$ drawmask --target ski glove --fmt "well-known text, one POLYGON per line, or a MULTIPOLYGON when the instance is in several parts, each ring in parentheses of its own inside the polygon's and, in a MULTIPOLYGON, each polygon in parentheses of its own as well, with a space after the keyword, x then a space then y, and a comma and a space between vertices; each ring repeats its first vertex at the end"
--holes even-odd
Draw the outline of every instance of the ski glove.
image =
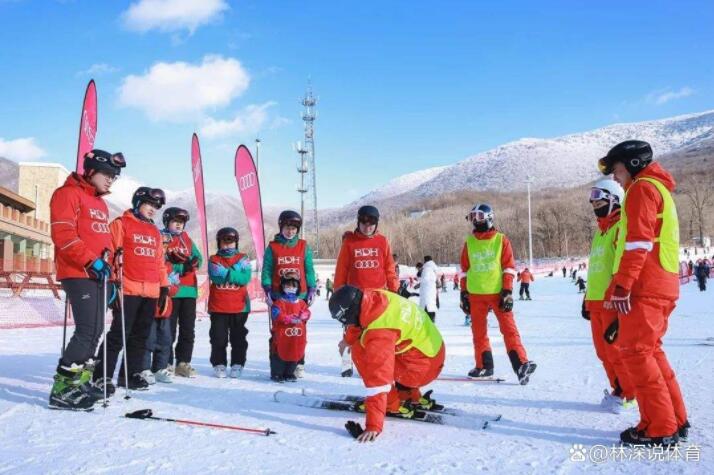
POLYGON ((182 275, 185 275, 193 271, 197 268, 198 262, 198 257, 194 257, 190 259, 183 263, 183 266, 182 275))
POLYGON ((233 269, 237 271, 243 271, 251 268, 251 266, 250 261, 246 258, 242 258, 237 262, 233 265, 233 269))
POLYGON ((180 283, 180 277, 178 273, 179 272, 172 272, 168 274, 168 281, 171 286, 178 286, 180 283))
POLYGON ((470 303, 469 299, 468 292, 464 290, 463 289, 460 293, 460 306, 464 313, 471 315, 470 314, 470 303))
POLYGON ((210 262, 209 265, 209 274, 214 277, 216 277, 223 280, 227 277, 228 273, 228 269, 222 265, 218 263, 210 262))
POLYGON ((160 291, 158 301, 158 307, 159 309, 161 314, 162 314, 166 311, 166 307, 168 298, 168 291, 169 291, 168 287, 160 287, 160 291))
POLYGON ((270 308, 271 318, 275 321, 280 314, 280 309, 276 306, 272 305, 270 308))
POLYGON ((315 298, 316 292, 315 288, 311 287, 309 288, 308 289, 306 299, 306 303, 310 306, 311 306, 315 298))
POLYGON ((619 320, 615 319, 607 328, 604 334, 604 338, 607 343, 610 344, 614 343, 617 339, 619 327, 619 320))
POLYGON ((101 281, 109 278, 111 274, 111 267, 103 258, 98 258, 90 262, 85 265, 85 269, 90 279, 92 279, 101 281))
POLYGON ((499 307, 502 311, 507 312, 512 311, 513 307, 513 302, 512 291, 504 289, 500 293, 499 307))
POLYGON ((615 286, 612 297, 611 297, 610 301, 617 312, 621 314, 626 315, 630 312, 631 308, 630 297, 630 291, 627 290, 619 286, 615 286))
POLYGON ((364 430, 358 422, 353 421, 349 420, 345 425, 345 427, 350 435, 355 439, 359 437, 364 431, 364 430))
POLYGON ((272 307, 274 302, 272 296, 271 292, 271 288, 268 286, 264 286, 263 289, 265 293, 265 300, 266 304, 270 307, 272 307))
POLYGON ((585 319, 589 321, 590 319, 590 314, 588 310, 587 312, 585 301, 583 298, 581 313, 581 316, 585 319))

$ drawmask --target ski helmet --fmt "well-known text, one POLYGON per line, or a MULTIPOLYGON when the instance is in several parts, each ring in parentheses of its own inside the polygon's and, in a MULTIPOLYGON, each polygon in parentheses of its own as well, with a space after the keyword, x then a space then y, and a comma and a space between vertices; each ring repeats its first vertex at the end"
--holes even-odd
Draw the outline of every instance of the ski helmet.
POLYGON ((294 270, 288 270, 281 275, 280 282, 281 289, 288 283, 294 283, 297 287, 297 294, 300 294, 301 290, 300 281, 300 275, 298 271, 294 270))
POLYGON ((624 191, 620 185, 614 180, 607 178, 599 180, 595 183, 593 185, 590 192, 590 202, 601 200, 608 201, 607 213, 601 212, 603 215, 601 216, 597 210, 595 212, 598 217, 604 217, 609 215, 615 208, 621 206, 624 196, 624 191))
POLYGON ((605 175, 612 174, 614 164, 618 162, 622 163, 633 178, 652 161, 653 153, 652 149, 649 143, 638 140, 629 140, 620 143, 612 148, 605 157, 601 158, 598 162, 599 170, 605 175))
POLYGON ((359 208, 358 213, 358 222, 360 221, 367 220, 367 222, 372 222, 372 224, 378 224, 380 216, 379 210, 374 206, 370 205, 366 205, 359 208))
POLYGON ((328 305, 332 318, 339 321, 344 325, 359 324, 359 317, 363 293, 359 288, 348 285, 344 285, 334 292, 329 301, 328 305))
POLYGON ((132 198, 132 207, 137 211, 142 203, 149 203, 160 209, 166 203, 164 191, 157 188, 153 189, 149 187, 142 186, 135 191, 132 198))
POLYGON ((292 210, 285 210, 280 213, 278 220, 279 230, 282 230, 283 227, 288 225, 297 227, 298 231, 299 231, 302 225, 302 219, 301 215, 297 212, 292 210))
POLYGON ((189 221, 190 216, 187 210, 181 208, 175 207, 168 207, 163 213, 162 220, 165 227, 168 228, 170 222, 174 220, 181 221, 185 223, 189 221))
POLYGON ((122 168, 126 167, 126 162, 122 153, 111 154, 103 150, 95 149, 85 153, 83 161, 83 165, 86 175, 88 170, 92 170, 109 174, 113 176, 119 176, 122 168))
POLYGON ((239 240, 239 235, 238 231, 234 228, 230 227, 225 227, 218 230, 216 234, 217 248, 221 249, 220 248, 220 242, 226 242, 230 243, 235 242, 237 248, 239 240))
POLYGON ((473 225, 474 229, 481 232, 491 230, 494 226, 494 212, 491 206, 485 203, 477 203, 470 211, 466 218, 473 225))

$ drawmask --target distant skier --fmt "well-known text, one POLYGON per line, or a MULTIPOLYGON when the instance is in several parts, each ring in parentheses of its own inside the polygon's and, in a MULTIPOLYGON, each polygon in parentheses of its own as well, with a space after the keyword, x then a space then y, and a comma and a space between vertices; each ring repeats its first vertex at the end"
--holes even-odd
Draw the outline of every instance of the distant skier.
POLYGON ((605 293, 611 281, 621 210, 621 204, 624 197, 624 192, 618 183, 610 179, 600 179, 591 188, 589 200, 597 220, 598 227, 593 238, 590 255, 590 265, 587 277, 587 288, 582 307, 582 317, 590 321, 593 341, 596 354, 603 365, 610 385, 610 390, 605 390, 601 405, 604 409, 616 413, 635 407, 635 389, 628 372, 621 358, 619 345, 607 337, 617 328, 617 313, 605 299, 605 293))
POLYGON ((519 296, 519 300, 524 300, 524 293, 525 295, 525 300, 531 300, 530 292, 529 290, 530 284, 534 281, 534 277, 527 267, 523 271, 519 273, 518 278, 519 283, 520 281, 519 296))
POLYGON ((441 334, 425 312, 417 305, 391 292, 384 290, 362 290, 349 285, 342 285, 329 301, 330 314, 345 327, 345 337, 339 344, 341 351, 348 347, 352 348, 352 357, 366 387, 367 396, 364 403, 366 415, 366 426, 364 430, 353 421, 351 431, 359 442, 374 441, 382 431, 386 412, 405 418, 413 417, 416 409, 429 409, 435 401, 423 397, 419 389, 437 378, 443 367, 445 356, 445 348, 441 334))
POLYGON ((586 291, 586 281, 582 274, 578 273, 575 284, 578 288, 578 293, 585 293, 586 291))
POLYGON ((326 300, 330 300, 329 299, 333 292, 333 283, 334 275, 333 273, 332 278, 328 278, 327 277, 325 286, 326 290, 326 300))
POLYGON ((472 331, 476 365, 468 374, 470 378, 489 377, 494 374, 494 364, 487 329, 487 317, 490 309, 495 313, 506 345, 506 350, 514 371, 522 385, 528 384, 530 375, 536 370, 536 364, 528 359, 514 319, 512 290, 515 274, 515 261, 509 239, 494 227, 494 212, 489 204, 476 204, 466 217, 473 229, 464 243, 461 255, 461 267, 466 276, 466 282, 472 319, 472 331))
MULTIPOLYGON (((51 236, 55 249, 56 277, 60 282, 70 304, 74 321, 74 332, 58 362, 49 399, 49 408, 88 411, 103 395, 89 384, 92 378, 95 362, 93 357, 102 334, 107 305, 104 299, 104 286, 112 275, 111 267, 113 248, 108 222, 108 208, 103 196, 107 194, 126 163, 121 153, 111 154, 102 150, 94 149, 83 157, 84 174, 71 173, 63 185, 55 190, 50 201, 51 236)), ((113 285, 109 284, 108 299, 116 297, 113 285)))
POLYGON ((706 291, 706 287, 710 272, 710 266, 707 260, 698 260, 697 264, 695 267, 695 275, 697 280, 698 286, 700 291, 706 291))
POLYGON ((567 276, 567 269, 564 265, 562 268, 563 277, 566 278, 567 276))
POLYGON ((615 253, 613 277, 605 296, 618 312, 621 357, 634 383, 641 418, 637 425, 622 432, 620 439, 623 444, 669 447, 687 439, 689 427, 687 413, 677 379, 662 348, 662 341, 666 333, 668 320, 679 296, 679 226, 675 203, 671 195, 675 185, 673 178, 659 163, 652 163, 652 149, 647 142, 629 140, 614 146, 598 164, 604 175, 612 174, 625 190, 624 206, 621 213, 621 229, 615 253))

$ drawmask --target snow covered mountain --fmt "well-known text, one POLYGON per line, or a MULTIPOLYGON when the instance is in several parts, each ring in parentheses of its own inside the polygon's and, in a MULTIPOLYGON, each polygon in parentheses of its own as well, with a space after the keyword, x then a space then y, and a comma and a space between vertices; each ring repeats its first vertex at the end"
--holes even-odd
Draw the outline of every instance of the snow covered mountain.
POLYGON ((524 138, 475 155, 446 168, 440 173, 412 190, 411 194, 415 197, 432 196, 446 192, 466 190, 488 190, 511 191, 522 190, 526 179, 531 175, 534 188, 574 186, 586 183, 598 177, 599 173, 596 167, 596 160, 604 155, 614 145, 622 141, 635 138, 647 141, 652 145, 656 156, 668 154, 710 140, 714 137, 714 110, 701 113, 681 116, 661 120, 624 124, 617 124, 591 131, 550 139, 524 138))
POLYGON ((448 166, 440 166, 421 170, 396 177, 392 179, 384 185, 376 189, 354 201, 351 205, 357 205, 362 203, 366 200, 382 200, 411 191, 437 176, 448 168, 448 166))

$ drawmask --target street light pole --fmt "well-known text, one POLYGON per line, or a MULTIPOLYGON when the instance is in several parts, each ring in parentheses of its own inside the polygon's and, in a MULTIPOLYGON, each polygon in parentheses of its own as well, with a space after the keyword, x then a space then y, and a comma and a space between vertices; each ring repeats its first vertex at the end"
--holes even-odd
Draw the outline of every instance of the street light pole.
POLYGON ((255 139, 256 153, 256 169, 259 179, 259 153, 261 142, 262 141, 258 138, 255 139))
POLYGON ((532 229, 531 206, 531 184, 533 181, 533 177, 529 176, 526 181, 527 185, 528 203, 528 224, 529 246, 529 269, 533 272, 533 260, 532 237, 532 229))

